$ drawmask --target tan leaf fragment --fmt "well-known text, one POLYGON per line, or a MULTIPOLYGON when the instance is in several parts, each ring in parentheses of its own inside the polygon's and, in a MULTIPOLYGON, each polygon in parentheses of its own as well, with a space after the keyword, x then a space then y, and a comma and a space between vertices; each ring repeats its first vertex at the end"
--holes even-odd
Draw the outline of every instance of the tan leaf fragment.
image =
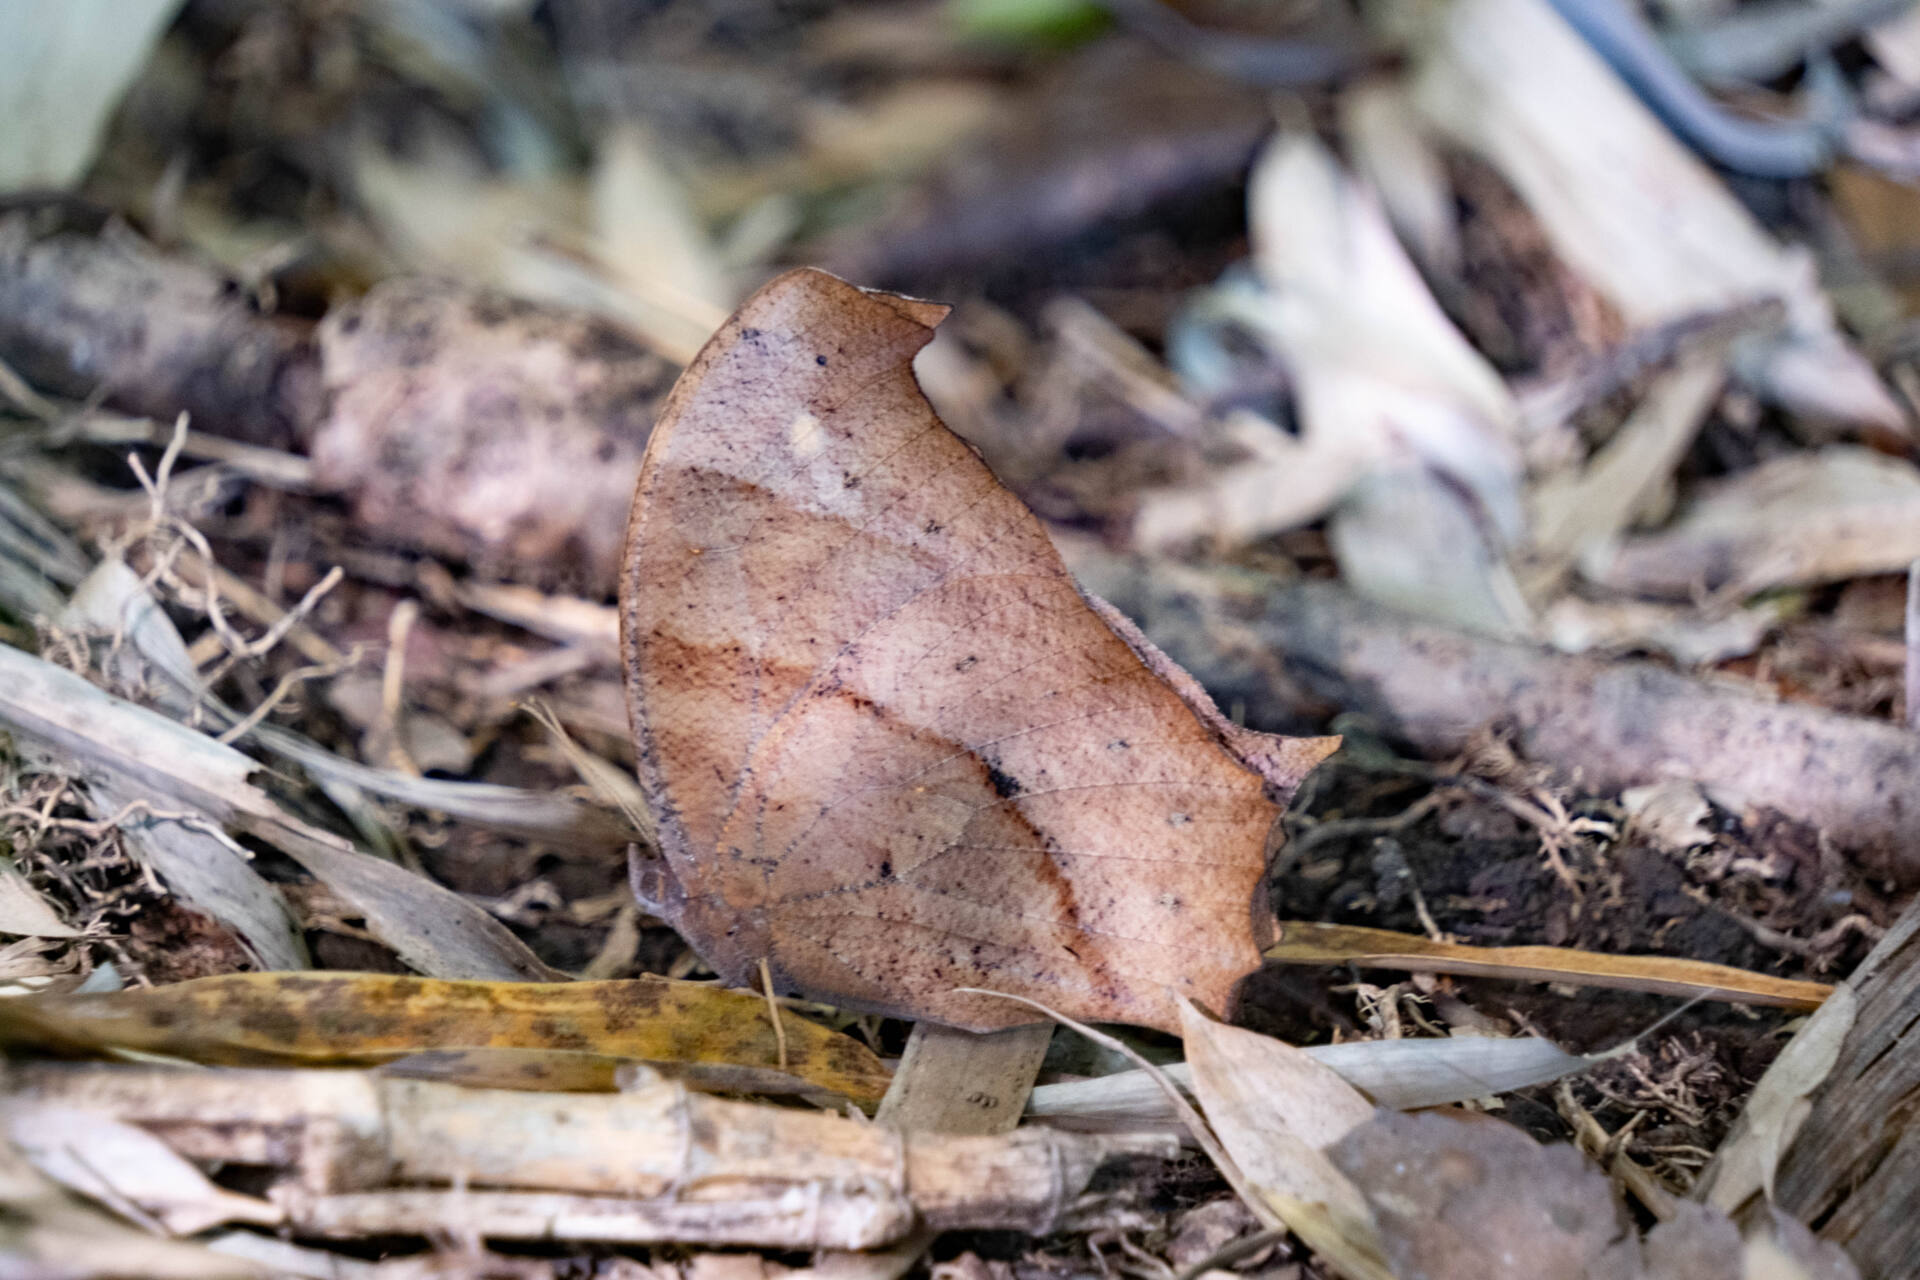
POLYGON ((1013 1004, 955 993, 965 985, 1034 997, 1077 1017, 1174 1027, 1177 994, 1225 1006, 1238 979, 1257 966, 1255 899, 1275 818, 1301 776, 1334 747, 1332 739, 1286 744, 1292 770, 1278 780, 1253 771, 1247 748, 1162 677, 1082 596, 1038 521, 934 415, 910 369, 945 307, 861 290, 815 270, 779 277, 743 305, 690 366, 664 407, 642 464, 621 584, 622 639, 640 779, 658 820, 663 860, 640 874, 652 901, 723 976, 745 983, 764 958, 781 986, 847 1006, 985 1030, 1033 1020, 1013 1004))
POLYGON ((1791 454, 1730 477, 1693 501, 1667 529, 1628 540, 1617 548, 1590 556, 1587 575, 1608 586, 1653 596, 1686 599, 1704 590, 1738 596, 1778 586, 1807 585, 1904 570, 1920 553, 1920 472, 1911 463, 1856 446, 1831 446, 1818 452, 1791 454))
POLYGON ((1841 984, 1825 1004, 1788 1043, 1751 1092, 1744 1111, 1703 1176, 1695 1195, 1709 1204, 1732 1214, 1758 1193, 1772 1200, 1774 1178, 1780 1162, 1812 1109, 1811 1095, 1824 1083, 1838 1059, 1843 1044, 1854 1023, 1859 1001, 1852 984, 1841 984))
POLYGON ((1210 1125, 1249 1183, 1273 1213, 1343 1274, 1353 1278, 1390 1277, 1373 1214, 1361 1189, 1326 1156, 1327 1148, 1373 1119, 1374 1106, 1336 1073, 1285 1042, 1215 1022, 1183 1001, 1183 1035, 1195 1093, 1210 1125))

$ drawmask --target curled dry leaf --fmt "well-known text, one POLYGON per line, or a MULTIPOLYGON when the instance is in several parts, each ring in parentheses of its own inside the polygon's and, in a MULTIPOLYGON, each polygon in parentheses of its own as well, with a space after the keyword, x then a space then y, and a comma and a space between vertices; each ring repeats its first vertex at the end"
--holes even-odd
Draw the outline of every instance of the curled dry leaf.
MULTIPOLYGON (((784 1020, 784 1051, 761 996, 661 978, 571 983, 456 982, 385 974, 327 973, 226 974, 163 987, 110 993, 25 997, 0 1003, 0 1042, 71 1052, 137 1050, 227 1065, 367 1065, 391 1062, 433 1050, 556 1050, 659 1063, 784 1071, 813 1087, 870 1104, 878 1099, 890 1079, 884 1065, 858 1041, 802 1018, 784 1020)), ((528 1081, 582 1083, 582 1072, 528 1057, 512 1063, 482 1058, 465 1064, 478 1072, 531 1066, 528 1081)), ((611 1088, 612 1067, 605 1068, 597 1088, 611 1088)))
POLYGON ((1602 1172, 1569 1145, 1542 1146, 1513 1125, 1476 1112, 1380 1113, 1330 1148, 1331 1161, 1366 1192, 1396 1277, 1430 1280, 1809 1280, 1856 1280, 1860 1274, 1837 1246, 1815 1238, 1804 1226, 1776 1210, 1749 1218, 1744 1231, 1717 1208, 1682 1201, 1643 1238, 1630 1225, 1602 1172))
POLYGON ((1272 740, 1250 753, 1189 679, 1173 685, 1149 664, 1172 665, 1089 607, 1039 523, 932 411, 910 369, 945 307, 862 290, 814 270, 779 277, 742 306, 691 365, 665 406, 643 463, 621 584, 622 640, 640 776, 659 825, 663 859, 636 869, 636 887, 725 977, 742 982, 766 959, 779 985, 849 1006, 985 1030, 1033 1019, 1015 1004, 955 993, 968 985, 1032 997, 1079 1018, 1176 1026, 1172 994, 1226 1004, 1237 979, 1258 966, 1255 900, 1275 819, 1301 777, 1334 748, 1334 740, 1272 740))

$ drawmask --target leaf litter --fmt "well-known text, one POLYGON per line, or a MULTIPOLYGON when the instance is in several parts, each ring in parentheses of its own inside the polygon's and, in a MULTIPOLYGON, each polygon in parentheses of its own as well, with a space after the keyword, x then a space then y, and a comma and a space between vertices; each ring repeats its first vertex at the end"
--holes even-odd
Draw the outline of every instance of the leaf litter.
MULTIPOLYGON (((360 15, 294 2, 237 25, 218 5, 193 6, 132 83, 82 190, 152 240, 75 207, 9 203, 0 229, 0 636, 9 658, 4 988, 38 1002, 167 999, 256 982, 192 1025, 275 1007, 261 993, 300 982, 490 981, 579 1000, 594 992, 566 976, 702 972, 702 959, 647 913, 684 914, 658 874, 650 813, 619 780, 633 762, 608 602, 635 469, 675 368, 774 269, 825 258, 889 286, 961 303, 919 374, 942 414, 1070 551, 1074 532, 1149 554, 1149 589, 1100 589, 1145 625, 1099 623, 1162 681, 1184 662, 1226 713, 1179 698, 1219 742, 1262 729, 1347 735, 1336 762, 1306 779, 1253 927, 1269 910, 1352 944, 1268 969, 1237 993, 1235 1016, 1308 1049, 1375 1102, 1464 1103, 1482 1117, 1360 1124, 1319 1156, 1368 1206, 1369 1258, 1341 1252, 1359 1203, 1328 1176, 1339 1214, 1285 1192, 1302 1235, 1215 1264, 1274 1271, 1496 1274, 1514 1239, 1531 1265, 1562 1248, 1591 1274, 1840 1274, 1776 1209, 1733 1225, 1674 1200, 1686 1193, 1782 1043, 1787 1080, 1751 1095, 1768 1186, 1804 1187, 1790 1121, 1825 1084, 1850 986, 1827 1000, 1803 1043, 1780 1015, 1553 985, 1622 970, 1811 1003, 1894 922, 1912 838, 1897 805, 1907 416, 1919 386, 1903 334, 1905 201, 1895 101, 1912 95, 1897 25, 1868 32, 1819 155, 1831 190, 1725 181, 1686 149, 1739 168, 1715 105, 1704 128, 1599 58, 1596 21, 1520 0, 1283 33, 1197 11, 1188 28, 1121 5, 1102 34, 1052 49, 964 42, 863 11, 704 27, 698 5, 611 26, 561 5, 360 15), (1537 726, 1596 723, 1575 672, 1623 671, 1638 650, 1704 678, 1644 682, 1615 744, 1537 726), (1383 75, 1312 89, 1276 132, 1264 94, 1386 47, 1383 75), (1696 708, 1771 729, 1695 751, 1675 728, 1696 708), (1426 621, 1339 610, 1300 579, 1335 576, 1426 621), (1639 1218, 1623 1219, 1599 1175, 1533 1141, 1577 1136, 1621 1180, 1639 1218), (1494 654, 1492 697, 1466 698, 1435 656, 1494 654), (1419 637, 1370 691, 1360 657, 1387 632, 1419 637), (273 156, 275 185, 167 157, 273 156), (1348 626, 1325 648, 1296 628, 1276 656, 1271 611, 1348 626), (405 117, 412 150, 358 124, 371 102, 405 117), (1383 967, 1423 952, 1475 966, 1479 977, 1383 967), (1536 645, 1594 655, 1584 668, 1555 667, 1536 645)), ((666 1279, 761 1256, 642 1253, 638 1241, 793 1244, 793 1202, 735 1196, 732 1217, 699 1202, 554 1189, 464 1189, 470 1169, 318 1197, 257 1197, 354 1163, 224 1146, 176 1125, 224 1111, 156 1067, 174 1120, 72 1120, 95 1146, 35 1147, 105 1218, 20 1175, 17 1248, 115 1275, 115 1231, 219 1221, 299 1222, 306 1248, 236 1269, 347 1267, 337 1237, 412 1238, 410 1257, 353 1265, 547 1275, 585 1256, 560 1243, 510 1262, 481 1242, 527 1232, 636 1243, 591 1256, 666 1279), (126 1152, 123 1186, 100 1182, 101 1152, 126 1152)), ((931 1241, 898 1186, 856 1205, 838 1174, 781 1166, 868 1234, 821 1237, 823 1270, 1154 1275, 1220 1189, 1144 1155, 1182 1132, 1128 1074, 1055 1079, 1034 1091, 1032 1116, 1140 1141, 1046 1157, 1121 1161, 1064 1214, 1057 1200, 1020 1223, 1072 1227, 1034 1246, 931 1241)), ((684 1078, 700 1088, 767 1096, 809 1044, 863 1057, 861 1093, 871 1105, 898 1022, 807 998, 916 1015, 940 996, 890 973, 873 991, 878 951, 860 952, 851 981, 783 963, 775 947, 723 966, 753 994, 690 985, 687 1005, 710 1010, 733 1059, 684 1078)), ((389 1100, 621 1089, 663 1100, 648 1063, 595 1032, 522 1026, 512 1044, 382 1043, 381 1078, 342 1065, 302 1088, 290 1114, 326 1127, 321 1079, 389 1100)), ((539 1100, 472 1113, 511 1132, 571 1124, 539 1100)), ((915 1075, 955 1095, 951 1113, 1026 1092, 1009 1082, 971 1102, 962 1077, 915 1075)), ((1822 129, 1831 70, 1808 64, 1806 128, 1822 129)), ((989 1157, 1011 1172, 1044 1138, 1030 1122, 989 1157)), ((740 1140, 784 1132, 767 1107, 727 1115, 740 1140)), ((231 1254, 268 1258, 261 1235, 199 1233, 231 1254)), ((87 1088, 139 1092, 123 1064, 88 1070, 87 1088)), ((1060 762, 992 766, 1026 793, 1060 762)), ((1186 1009, 1160 983, 1119 1002, 1186 1009)), ((561 1158, 578 1171, 607 1154, 590 1143, 561 1158)))

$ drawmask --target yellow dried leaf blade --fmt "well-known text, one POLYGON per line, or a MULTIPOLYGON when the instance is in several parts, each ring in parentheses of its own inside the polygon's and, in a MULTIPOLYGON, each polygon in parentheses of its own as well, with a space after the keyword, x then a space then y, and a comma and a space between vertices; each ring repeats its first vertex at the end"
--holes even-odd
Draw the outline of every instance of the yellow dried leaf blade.
POLYGON ((637 1059, 575 1050, 531 1048, 462 1048, 458 1049, 429 1049, 387 1061, 379 1069, 381 1074, 399 1078, 425 1080, 471 1087, 543 1092, 611 1092, 619 1090, 618 1072, 637 1059))
POLYGON ((608 1092, 634 1089, 640 1081, 663 1078, 676 1080, 690 1088, 707 1092, 822 1096, 822 1087, 776 1068, 713 1061, 671 1062, 572 1050, 535 1048, 473 1048, 422 1051, 389 1061, 378 1069, 384 1075, 474 1087, 540 1092, 608 1092))
MULTIPOLYGON (((397 975, 333 972, 270 972, 210 977, 159 988, 100 994, 25 997, 0 1003, 0 1043, 72 1053, 132 1049, 212 1063, 244 1065, 372 1065, 432 1049, 562 1049, 647 1062, 780 1069, 782 1052, 764 1000, 755 995, 655 977, 602 982, 534 983, 441 980, 397 975)), ((865 1102, 877 1101, 888 1083, 888 1071, 873 1053, 851 1038, 796 1016, 784 1019, 786 1071, 814 1087, 865 1102)))
POLYGON ((1547 946, 1482 947, 1442 942, 1387 930, 1306 922, 1282 922, 1280 941, 1263 954, 1272 961, 1295 964, 1347 964, 1518 980, 1547 981, 1808 1010, 1816 1008, 1833 992, 1828 984, 1779 978, 1718 964, 1670 957, 1608 954, 1547 946))

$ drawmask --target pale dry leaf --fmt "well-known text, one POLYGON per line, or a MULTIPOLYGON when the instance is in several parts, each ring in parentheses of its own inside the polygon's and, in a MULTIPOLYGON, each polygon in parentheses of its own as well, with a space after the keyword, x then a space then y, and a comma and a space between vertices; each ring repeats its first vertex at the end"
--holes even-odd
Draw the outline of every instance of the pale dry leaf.
POLYGON ((1654 326, 1696 312, 1772 296, 1784 300, 1788 313, 1786 333, 1754 341, 1749 380, 1805 419, 1850 422, 1902 431, 1906 418, 1866 361, 1843 342, 1808 255, 1776 243, 1708 168, 1677 140, 1544 0, 1468 0, 1443 7, 1407 6, 1383 12, 1416 17, 1414 99, 1434 129, 1485 157, 1520 194, 1560 256, 1607 297, 1633 326, 1654 326))
POLYGON ((147 801, 147 792, 120 775, 103 771, 91 777, 86 790, 87 808, 96 821, 113 823, 138 863, 151 869, 181 902, 232 929, 263 970, 296 970, 311 967, 299 925, 278 889, 255 871, 244 848, 196 814, 166 810, 147 801))
POLYGON ((126 1223, 74 1197, 40 1173, 12 1144, 0 1139, 0 1199, 9 1211, 0 1218, 0 1254, 17 1280, 114 1280, 135 1275, 147 1280, 270 1280, 270 1269, 249 1259, 224 1257, 194 1242, 170 1240, 126 1223))
POLYGON ((154 682, 147 679, 146 665, 160 678, 160 689, 167 692, 169 685, 191 696, 201 692, 202 684, 183 637, 148 589, 144 580, 117 556, 109 556, 96 565, 76 586, 58 620, 61 627, 83 631, 103 639, 107 648, 106 673, 117 692, 148 689, 154 682))
POLYGON ((510 181, 476 175, 459 155, 427 153, 400 164, 368 145, 360 147, 351 158, 356 191, 371 217, 405 262, 425 264, 438 273, 536 302, 589 311, 619 324, 671 359, 682 362, 695 351, 706 327, 680 309, 634 293, 590 260, 591 231, 586 192, 576 184, 549 180, 510 181))
POLYGON ((1404 85, 1382 82, 1356 84, 1340 95, 1342 132, 1357 173, 1375 189, 1393 226, 1428 273, 1445 278, 1458 273, 1462 251, 1453 191, 1440 157, 1404 85))
POLYGON ((1722 359, 1708 354, 1658 376, 1629 418, 1594 457, 1577 470, 1546 477, 1530 492, 1531 532, 1529 551, 1537 594, 1557 589, 1561 575, 1583 551, 1616 538, 1645 510, 1660 487, 1671 484, 1674 472, 1717 399, 1725 377, 1722 359))
POLYGON ((1836 1242, 1816 1236, 1807 1226, 1771 1204, 1749 1224, 1740 1252, 1741 1280, 1860 1280, 1861 1272, 1847 1252, 1836 1242))
POLYGON ((1310 441, 1345 443, 1368 457, 1401 460, 1411 453, 1449 474, 1474 493, 1495 525, 1510 536, 1520 522, 1517 493, 1519 410, 1500 378, 1440 308, 1398 242, 1371 192, 1353 181, 1313 135, 1281 133, 1267 146, 1250 179, 1249 216, 1254 268, 1269 294, 1263 334, 1271 339, 1294 379, 1304 429, 1310 441))
POLYGON ((1749 1095, 1746 1107, 1696 1188, 1695 1197, 1732 1215, 1757 1194, 1771 1201, 1777 1166, 1812 1109, 1811 1096, 1827 1078, 1854 1023, 1859 1001, 1852 986, 1842 983, 1787 1044, 1749 1095))
MULTIPOLYGON (((1332 1070, 1378 1105, 1401 1109, 1415 1109, 1465 1101, 1555 1080, 1595 1064, 1600 1058, 1569 1054, 1544 1038, 1461 1036, 1446 1038, 1408 1038, 1307 1046, 1299 1051, 1332 1070)), ((1122 1071, 1092 1079, 1039 1086, 1028 1105, 1029 1116, 1075 1128, 1124 1128, 1178 1122, 1157 1084, 1141 1071, 1122 1071)), ((1182 1062, 1162 1068, 1178 1084, 1191 1085, 1190 1069, 1182 1062)))
POLYGON ((1903 89, 1920 83, 1920 12, 1908 10, 1875 26, 1865 33, 1864 40, 1880 67, 1903 89))
MULTIPOLYGON (((147 791, 110 770, 90 774, 86 800, 93 819, 115 824, 133 855, 186 904, 233 930, 264 969, 304 969, 310 964, 300 929, 279 891, 254 870, 245 852, 222 832, 195 824, 196 812, 157 815, 147 791)), ((117 556, 107 557, 84 577, 60 616, 59 625, 103 638, 101 664, 116 691, 146 694, 171 708, 183 708, 205 691, 182 636, 139 576, 117 556)))
POLYGON ((1379 469, 1423 466, 1441 472, 1468 492, 1498 539, 1519 533, 1519 409, 1496 373, 1463 337, 1433 299, 1369 190, 1352 180, 1312 134, 1282 132, 1265 149, 1250 180, 1249 211, 1255 281, 1225 279, 1195 305, 1201 313, 1240 324, 1270 349, 1292 378, 1303 437, 1298 443, 1238 431, 1233 440, 1249 447, 1250 458, 1193 487, 1143 495, 1133 537, 1143 550, 1162 550, 1200 536, 1222 544, 1236 544, 1318 517, 1351 488, 1379 469))
POLYGON ((1488 541, 1472 504, 1456 486, 1418 464, 1378 467, 1353 486, 1328 523, 1328 539, 1346 584, 1358 593, 1419 616, 1442 619, 1473 632, 1515 638, 1531 630, 1530 610, 1501 551, 1488 541))
POLYGON ((622 285, 669 311, 679 311, 701 331, 719 326, 735 298, 712 243, 691 209, 684 186, 668 168, 658 142, 639 124, 614 125, 601 139, 590 192, 599 259, 622 285))
POLYGON ((0 136, 0 194, 71 186, 85 176, 112 113, 183 0, 67 0, 59 5, 0 5, 0 46, 9 52, 0 62, 0 117, 9 123, 0 136))
POLYGON ((1730 477, 1698 496, 1667 528, 1589 555, 1586 574, 1606 586, 1651 596, 1684 599, 1703 590, 1737 596, 1780 586, 1810 585, 1903 570, 1920 555, 1920 471, 1909 462, 1857 446, 1835 445, 1816 452, 1789 454, 1730 477))
POLYGON ((1711 842, 1715 834, 1707 824, 1713 810, 1700 787, 1693 782, 1676 779, 1628 789, 1621 795, 1621 803, 1630 820, 1629 830, 1668 852, 1681 853, 1711 842))
POLYGON ((63 921, 53 906, 27 879, 10 857, 0 853, 0 934, 23 938, 72 938, 80 936, 80 931, 63 921))
POLYGON ((1309 447, 1275 423, 1246 409, 1229 412, 1217 428, 1217 444, 1242 456, 1208 474, 1197 483, 1152 489, 1140 495, 1131 531, 1134 545, 1146 551, 1184 547, 1203 540, 1231 546, 1264 532, 1309 524, 1331 510, 1354 482, 1358 467, 1356 459, 1309 447))
POLYGON ((497 921, 463 897, 429 879, 355 850, 348 842, 288 814, 250 779, 260 766, 240 752, 151 711, 114 697, 70 672, 9 646, 0 645, 0 723, 38 750, 48 752, 90 780, 103 780, 159 805, 201 815, 211 823, 250 834, 282 850, 362 912, 373 934, 430 977, 547 980, 557 975, 497 921))
POLYGON ((965 985, 1034 997, 1077 1017, 1175 1026, 1174 993, 1226 1004, 1238 979, 1257 966, 1252 914, 1273 821, 1299 779, 1334 747, 1332 739, 1273 741, 1280 768, 1263 779, 1216 711, 1175 688, 1083 598, 1039 523, 938 419, 916 385, 910 364, 946 308, 860 289, 817 271, 782 275, 744 304, 683 375, 653 432, 636 495, 621 589, 622 635, 640 778, 658 821, 663 852, 654 903, 722 975, 744 983, 767 961, 778 985, 847 1006, 988 1030, 1032 1019, 1012 1003, 956 994, 965 985))
POLYGON ((0 948, 0 1000, 46 992, 69 991, 102 974, 114 972, 110 962, 101 966, 84 980, 76 973, 80 956, 74 949, 61 946, 62 940, 33 937, 22 937, 0 948))
POLYGON ((1351 1277, 1388 1276, 1377 1227, 1361 1188, 1335 1165, 1325 1153, 1341 1138, 1372 1121, 1375 1107, 1335 1072, 1282 1041, 1210 1020, 1189 1002, 1181 1002, 1182 1030, 1195 1094, 1208 1121, 1256 1194, 1317 1252, 1351 1277))
POLYGON ((200 1170, 144 1128, 81 1107, 17 1101, 0 1109, 7 1139, 44 1174, 71 1189, 110 1206, 130 1206, 178 1235, 192 1234, 213 1225, 234 1221, 276 1225, 284 1216, 273 1204, 216 1186, 200 1170))

